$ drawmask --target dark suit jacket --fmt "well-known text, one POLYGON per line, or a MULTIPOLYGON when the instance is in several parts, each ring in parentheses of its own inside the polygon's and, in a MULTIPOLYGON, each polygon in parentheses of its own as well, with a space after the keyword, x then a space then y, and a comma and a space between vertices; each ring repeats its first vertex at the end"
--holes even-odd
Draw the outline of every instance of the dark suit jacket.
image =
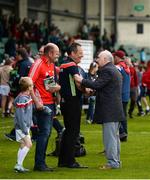
POLYGON ((110 62, 111 63, 108 63, 104 66, 98 71, 98 78, 94 82, 90 80, 87 80, 83 79, 82 84, 83 86, 97 90, 96 91, 96 103, 95 108, 94 121, 101 123, 113 122, 117 122, 122 121, 125 119, 123 111, 122 100, 121 96, 122 88, 122 77, 120 73, 114 65, 110 62))

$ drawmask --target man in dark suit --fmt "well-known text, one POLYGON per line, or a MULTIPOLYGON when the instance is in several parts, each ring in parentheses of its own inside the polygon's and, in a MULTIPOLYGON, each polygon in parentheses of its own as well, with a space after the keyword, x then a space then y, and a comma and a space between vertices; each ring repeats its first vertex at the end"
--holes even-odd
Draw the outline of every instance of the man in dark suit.
POLYGON ((96 61, 99 67, 98 76, 98 77, 94 82, 90 80, 83 79, 83 78, 77 75, 75 76, 77 82, 82 84, 82 86, 90 88, 96 90, 96 102, 94 120, 97 121, 102 124, 103 134, 103 141, 105 150, 105 154, 107 159, 107 163, 99 168, 102 169, 120 168, 121 165, 120 160, 120 149, 119 128, 119 122, 123 120, 124 116, 121 97, 122 81, 121 74, 113 64, 113 57, 111 53, 109 51, 105 50, 98 54, 96 61))

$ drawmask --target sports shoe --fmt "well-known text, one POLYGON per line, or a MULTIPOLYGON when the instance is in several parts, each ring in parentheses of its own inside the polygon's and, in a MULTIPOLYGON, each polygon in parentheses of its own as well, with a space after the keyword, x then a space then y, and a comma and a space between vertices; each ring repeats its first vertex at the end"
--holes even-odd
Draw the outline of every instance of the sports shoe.
POLYGON ((146 113, 147 116, 150 112, 150 109, 146 109, 145 113, 146 113))
POLYGON ((10 109, 7 109, 6 113, 8 117, 10 114, 10 109))
POLYGON ((2 118, 5 118, 6 117, 4 112, 3 114, 2 112, 2 118))
POLYGON ((14 118, 15 116, 13 115, 15 114, 11 112, 10 114, 11 115, 9 116, 14 118))
POLYGON ((93 122, 89 120, 86 120, 87 125, 88 124, 91 124, 93 122))
POLYGON ((132 113, 128 112, 129 118, 133 118, 132 113))
POLYGON ((16 164, 14 168, 15 171, 21 173, 29 172, 29 169, 27 169, 22 166, 18 164, 16 164))
POLYGON ((4 134, 5 138, 11 141, 16 141, 16 137, 14 135, 8 134, 4 134))
POLYGON ((136 115, 140 116, 144 116, 145 114, 145 112, 143 111, 140 112, 136 115))

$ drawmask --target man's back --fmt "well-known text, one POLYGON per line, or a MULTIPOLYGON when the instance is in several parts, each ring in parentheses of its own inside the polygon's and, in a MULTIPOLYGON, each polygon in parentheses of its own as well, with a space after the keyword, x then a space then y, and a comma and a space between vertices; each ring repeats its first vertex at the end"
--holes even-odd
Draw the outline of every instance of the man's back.
POLYGON ((123 119, 123 113, 121 96, 122 84, 122 80, 121 75, 113 64, 109 63, 107 65, 103 67, 101 71, 99 71, 98 76, 99 76, 97 80, 98 82, 100 78, 101 79, 104 81, 108 81, 104 86, 97 90, 96 97, 96 101, 95 118, 94 116, 95 121, 97 121, 101 123, 107 122, 111 122, 122 121, 123 119))

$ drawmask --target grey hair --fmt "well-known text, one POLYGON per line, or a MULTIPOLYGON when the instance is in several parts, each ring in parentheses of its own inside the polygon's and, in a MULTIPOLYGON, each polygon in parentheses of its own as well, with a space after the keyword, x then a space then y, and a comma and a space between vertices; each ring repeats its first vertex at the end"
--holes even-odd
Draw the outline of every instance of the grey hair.
POLYGON ((102 55, 106 56, 105 57, 108 61, 113 63, 114 61, 114 60, 113 56, 111 52, 107 50, 105 50, 101 52, 100 55, 101 56, 102 55))

